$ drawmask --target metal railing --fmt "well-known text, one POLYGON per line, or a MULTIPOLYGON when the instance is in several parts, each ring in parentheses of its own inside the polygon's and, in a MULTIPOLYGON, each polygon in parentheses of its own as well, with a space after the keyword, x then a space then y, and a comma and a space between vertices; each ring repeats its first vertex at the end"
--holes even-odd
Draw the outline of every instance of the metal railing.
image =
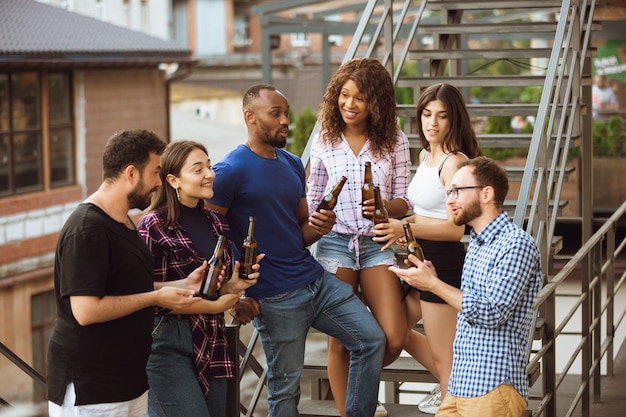
POLYGON ((614 347, 616 329, 623 323, 626 311, 616 311, 615 296, 626 282, 626 271, 616 278, 616 261, 620 255, 625 253, 626 237, 616 243, 616 234, 618 222, 626 217, 626 201, 618 210, 591 236, 554 277, 550 278, 539 293, 535 306, 545 320, 545 332, 541 345, 531 357, 527 369, 531 369, 541 363, 542 369, 542 396, 533 400, 539 400, 539 404, 533 410, 533 416, 544 415, 550 417, 557 417, 556 402, 559 389, 566 378, 573 375, 580 376, 580 386, 574 396, 564 417, 571 417, 580 404, 582 417, 590 417, 590 388, 593 387, 593 402, 599 402, 601 397, 601 361, 606 360, 607 375, 613 375, 614 347), (573 353, 561 371, 557 370, 556 361, 556 346, 560 339, 573 335, 565 330, 579 315, 581 319, 581 328, 580 339, 574 349, 573 353), (556 319, 558 292, 569 279, 577 279, 580 274, 580 292, 567 298, 573 303, 565 316, 558 323, 556 319), (573 371, 573 364, 579 358, 581 362, 580 373, 573 371), (605 329, 603 334, 602 327, 603 322, 605 329))
MULTIPOLYGON (((46 381, 43 376, 24 361, 10 349, 7 346, 0 342, 0 354, 8 359, 9 361, 15 365, 23 372, 41 386, 46 387, 46 381)), ((9 402, 0 397, 0 407, 5 406, 10 406, 9 402)))

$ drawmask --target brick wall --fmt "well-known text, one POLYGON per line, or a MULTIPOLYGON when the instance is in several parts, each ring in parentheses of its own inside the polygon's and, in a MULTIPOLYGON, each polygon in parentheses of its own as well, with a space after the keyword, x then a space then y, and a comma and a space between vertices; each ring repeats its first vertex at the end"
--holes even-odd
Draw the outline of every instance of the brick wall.
POLYGON ((166 141, 169 137, 168 126, 169 116, 166 85, 163 73, 155 67, 154 69, 120 69, 84 71, 84 106, 86 134, 86 182, 88 195, 95 191, 102 181, 102 152, 109 137, 117 131, 128 129, 147 129, 153 131, 166 141))

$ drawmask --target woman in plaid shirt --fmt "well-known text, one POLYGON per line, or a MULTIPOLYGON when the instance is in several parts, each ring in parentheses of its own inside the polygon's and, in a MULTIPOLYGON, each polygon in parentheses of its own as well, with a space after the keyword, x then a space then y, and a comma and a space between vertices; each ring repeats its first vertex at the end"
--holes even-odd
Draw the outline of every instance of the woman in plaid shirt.
POLYGON ((256 283, 258 271, 250 275, 251 280, 241 280, 233 270, 232 244, 228 223, 222 215, 204 206, 203 200, 213 196, 213 182, 215 177, 206 148, 202 144, 190 141, 175 141, 168 145, 161 158, 161 177, 163 185, 158 191, 150 213, 143 217, 139 223, 138 230, 148 245, 155 259, 154 280, 159 282, 174 280, 184 277, 212 256, 219 234, 226 237, 224 254, 227 276, 233 276, 222 284, 217 300, 204 300, 187 309, 173 310, 157 308, 153 333, 152 352, 146 367, 151 388, 149 394, 149 416, 225 416, 227 379, 234 377, 234 361, 228 354, 223 313, 235 304, 246 288, 256 283))
MULTIPOLYGON (((407 195, 411 162, 408 139, 398 126, 393 82, 385 67, 376 59, 365 58, 348 61, 334 75, 327 88, 321 110, 322 130, 312 144, 307 198, 309 210, 313 211, 342 175, 348 179, 337 199, 336 222, 331 232, 321 237, 317 244, 316 259, 325 269, 353 287, 356 294, 360 292, 386 336, 387 341, 383 365, 390 364, 400 355, 407 332, 406 314, 399 281, 386 268, 396 262, 392 247, 381 251, 383 239, 375 237, 373 222, 370 218, 374 209, 374 199, 362 201, 361 188, 363 184, 365 162, 371 162, 373 184, 378 186, 390 217, 404 216, 410 206, 407 195)), ((333 395, 340 412, 344 415, 349 353, 338 340, 331 338, 329 345, 328 370, 333 395)), ((386 416, 386 411, 379 405, 375 416, 386 416)))

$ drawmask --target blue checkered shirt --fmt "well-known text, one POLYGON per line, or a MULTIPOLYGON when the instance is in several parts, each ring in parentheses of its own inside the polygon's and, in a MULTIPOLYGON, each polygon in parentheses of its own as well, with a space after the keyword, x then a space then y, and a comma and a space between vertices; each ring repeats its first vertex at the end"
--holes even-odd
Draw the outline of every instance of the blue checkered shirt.
POLYGON ((486 394, 502 384, 511 384, 527 401, 528 397, 527 361, 526 349, 532 318, 535 313, 532 307, 542 283, 540 255, 532 237, 519 227, 509 221, 506 213, 502 213, 477 235, 472 231, 463 269, 461 288, 463 293, 462 310, 458 315, 452 372, 448 389, 453 396, 472 398, 486 394))

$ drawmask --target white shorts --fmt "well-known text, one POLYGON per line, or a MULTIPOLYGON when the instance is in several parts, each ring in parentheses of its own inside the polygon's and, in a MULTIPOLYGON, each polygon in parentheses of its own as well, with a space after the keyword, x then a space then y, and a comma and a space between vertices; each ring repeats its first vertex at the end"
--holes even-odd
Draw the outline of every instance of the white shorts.
POLYGON ((148 390, 138 398, 128 401, 112 403, 94 404, 75 406, 76 397, 74 384, 70 383, 67 387, 63 403, 61 406, 52 402, 48 401, 48 409, 49 417, 98 417, 102 416, 113 417, 147 417, 148 390))

